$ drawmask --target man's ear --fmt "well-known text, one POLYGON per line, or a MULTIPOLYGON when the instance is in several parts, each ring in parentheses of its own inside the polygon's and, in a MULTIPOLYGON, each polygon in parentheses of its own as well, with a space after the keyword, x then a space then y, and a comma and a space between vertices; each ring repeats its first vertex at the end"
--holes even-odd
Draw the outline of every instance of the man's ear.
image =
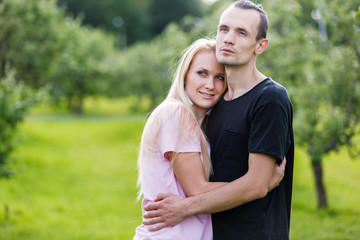
POLYGON ((257 55, 262 54, 267 48, 268 44, 268 40, 269 39, 263 38, 259 40, 256 46, 255 53, 257 55))

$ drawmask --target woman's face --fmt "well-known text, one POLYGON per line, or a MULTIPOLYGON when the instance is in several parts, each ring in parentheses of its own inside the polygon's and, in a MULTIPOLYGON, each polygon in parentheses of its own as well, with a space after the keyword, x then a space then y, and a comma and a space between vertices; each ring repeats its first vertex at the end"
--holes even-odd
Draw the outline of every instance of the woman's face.
POLYGON ((214 106, 218 101, 224 92, 225 88, 225 70, 223 66, 219 64, 217 60, 214 52, 210 50, 200 50, 194 57, 186 76, 185 83, 185 89, 189 97, 194 104, 194 108, 195 112, 200 113, 205 113, 210 108, 214 106))

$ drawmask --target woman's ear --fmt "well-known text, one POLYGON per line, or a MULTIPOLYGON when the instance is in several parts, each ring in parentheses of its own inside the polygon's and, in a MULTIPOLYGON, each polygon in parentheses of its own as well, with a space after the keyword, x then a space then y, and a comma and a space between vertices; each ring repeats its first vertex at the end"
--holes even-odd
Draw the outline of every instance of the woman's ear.
POLYGON ((262 54, 267 48, 268 44, 268 40, 269 39, 263 38, 259 40, 256 46, 255 53, 257 55, 262 54))

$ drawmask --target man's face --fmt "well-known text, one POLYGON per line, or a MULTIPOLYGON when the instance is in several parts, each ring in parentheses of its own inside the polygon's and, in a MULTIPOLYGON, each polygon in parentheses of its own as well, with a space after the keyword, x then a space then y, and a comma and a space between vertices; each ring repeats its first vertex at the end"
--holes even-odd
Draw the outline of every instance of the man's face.
POLYGON ((230 7, 223 13, 219 21, 216 40, 216 56, 219 63, 229 66, 240 66, 248 64, 253 59, 255 59, 255 50, 257 46, 256 36, 258 32, 258 27, 260 20, 259 14, 254 10, 250 10, 234 7, 230 7))

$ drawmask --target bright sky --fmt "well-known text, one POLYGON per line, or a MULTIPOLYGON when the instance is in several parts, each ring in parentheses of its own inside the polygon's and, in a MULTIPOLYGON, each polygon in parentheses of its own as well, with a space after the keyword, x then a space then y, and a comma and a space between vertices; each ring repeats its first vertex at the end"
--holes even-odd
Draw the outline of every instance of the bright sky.
POLYGON ((217 1, 218 0, 201 0, 207 4, 211 5, 213 3, 217 1))

